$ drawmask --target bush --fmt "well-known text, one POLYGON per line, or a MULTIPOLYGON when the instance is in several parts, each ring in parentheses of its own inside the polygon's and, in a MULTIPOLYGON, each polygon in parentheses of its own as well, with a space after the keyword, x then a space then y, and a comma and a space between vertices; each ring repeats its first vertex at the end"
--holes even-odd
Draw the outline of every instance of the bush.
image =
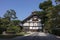
POLYGON ((0 33, 0 38, 6 39, 10 39, 18 36, 23 36, 23 34, 17 35, 18 34, 8 35, 1 35, 0 33))
POLYGON ((12 33, 16 33, 20 32, 20 27, 18 26, 14 26, 14 25, 10 27, 8 27, 7 32, 7 33, 11 32, 10 33, 14 32, 12 33))
POLYGON ((52 35, 53 34, 60 36, 60 29, 53 29, 52 31, 52 35))

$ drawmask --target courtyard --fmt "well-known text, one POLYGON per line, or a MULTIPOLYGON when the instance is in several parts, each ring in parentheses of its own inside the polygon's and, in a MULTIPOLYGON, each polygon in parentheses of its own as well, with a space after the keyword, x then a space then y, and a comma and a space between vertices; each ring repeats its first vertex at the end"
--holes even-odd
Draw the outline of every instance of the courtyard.
POLYGON ((52 34, 41 32, 34 32, 29 35, 25 36, 19 36, 14 38, 8 39, 0 39, 1 40, 60 40, 60 38, 59 37, 52 34))

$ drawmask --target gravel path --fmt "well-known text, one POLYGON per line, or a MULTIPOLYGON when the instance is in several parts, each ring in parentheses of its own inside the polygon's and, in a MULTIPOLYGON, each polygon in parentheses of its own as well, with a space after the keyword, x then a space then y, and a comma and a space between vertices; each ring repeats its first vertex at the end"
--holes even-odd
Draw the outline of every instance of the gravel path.
POLYGON ((20 36, 10 39, 0 39, 1 40, 60 40, 60 38, 59 38, 54 35, 46 33, 40 32, 36 32, 28 36, 20 36))

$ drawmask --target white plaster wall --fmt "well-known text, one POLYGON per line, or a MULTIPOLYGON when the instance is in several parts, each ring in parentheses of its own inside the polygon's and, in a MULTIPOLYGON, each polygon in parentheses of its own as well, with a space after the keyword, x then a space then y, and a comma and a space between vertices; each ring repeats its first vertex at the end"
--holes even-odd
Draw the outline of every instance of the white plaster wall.
POLYGON ((29 29, 32 29, 32 27, 29 27, 29 29))
POLYGON ((33 29, 38 29, 40 27, 33 27, 33 29))
POLYGON ((33 23, 30 23, 30 26, 33 26, 33 23))
POLYGON ((29 21, 28 19, 27 22, 32 22, 32 17, 29 21))
POLYGON ((32 21, 32 17, 31 19, 28 21, 32 21))
MULTIPOLYGON (((33 22, 32 19, 34 18, 29 19, 31 20, 27 20, 27 22, 33 22)), ((38 21, 35 22, 41 22, 41 20, 42 19, 38 18, 38 21)), ((35 17, 35 19, 36 19, 36 18, 35 17)))
POLYGON ((23 26, 40 26, 41 28, 42 24, 40 23, 35 23, 37 22, 33 23, 34 22, 30 23, 24 23, 23 26))
POLYGON ((41 22, 41 19, 39 19, 37 20, 41 22))
POLYGON ((29 23, 24 23, 23 26, 29 26, 29 23))
POLYGON ((38 26, 38 23, 34 23, 34 26, 38 26))
POLYGON ((29 27, 29 29, 42 29, 42 27, 29 27))

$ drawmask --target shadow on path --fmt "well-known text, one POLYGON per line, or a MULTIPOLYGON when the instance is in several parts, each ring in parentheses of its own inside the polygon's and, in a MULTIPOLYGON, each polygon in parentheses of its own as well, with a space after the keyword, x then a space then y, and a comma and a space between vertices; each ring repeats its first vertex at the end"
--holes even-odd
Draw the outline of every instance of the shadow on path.
POLYGON ((60 38, 58 38, 54 35, 50 34, 46 35, 45 33, 39 33, 37 32, 28 36, 19 36, 14 38, 8 39, 0 39, 1 40, 60 40, 60 38), (44 36, 45 35, 47 36, 44 36))
POLYGON ((1 40, 60 40, 60 39, 55 37, 54 35, 54 37, 48 36, 21 36, 23 37, 20 36, 15 38, 9 39, 0 39, 1 40))

